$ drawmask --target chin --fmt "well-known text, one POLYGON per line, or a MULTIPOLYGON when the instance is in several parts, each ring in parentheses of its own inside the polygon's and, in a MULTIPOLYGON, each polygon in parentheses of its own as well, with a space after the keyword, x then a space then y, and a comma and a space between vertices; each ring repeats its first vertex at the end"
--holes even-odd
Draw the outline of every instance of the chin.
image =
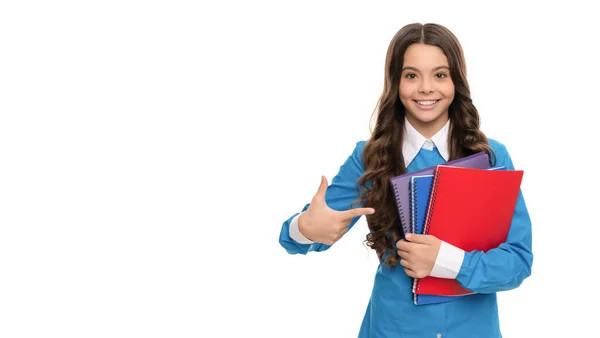
POLYGON ((422 123, 430 123, 438 120, 444 117, 444 114, 439 112, 418 112, 418 110, 416 111, 419 113, 411 113, 412 117, 422 123))

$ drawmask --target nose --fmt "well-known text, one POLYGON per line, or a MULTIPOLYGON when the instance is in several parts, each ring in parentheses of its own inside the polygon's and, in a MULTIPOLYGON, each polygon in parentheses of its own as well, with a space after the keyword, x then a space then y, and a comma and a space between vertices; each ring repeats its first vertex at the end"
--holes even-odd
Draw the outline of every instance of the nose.
POLYGON ((419 91, 419 93, 426 94, 433 93, 433 89, 431 85, 430 81, 426 80, 421 81, 421 85, 419 91))

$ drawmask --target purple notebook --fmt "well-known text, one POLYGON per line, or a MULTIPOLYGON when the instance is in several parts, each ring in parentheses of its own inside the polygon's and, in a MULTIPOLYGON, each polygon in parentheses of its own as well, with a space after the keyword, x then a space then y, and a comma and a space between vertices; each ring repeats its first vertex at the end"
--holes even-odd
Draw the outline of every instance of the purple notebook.
MULTIPOLYGON (((409 186, 411 177, 415 175, 430 175, 434 173, 435 166, 412 172, 406 173, 402 175, 391 178, 390 183, 394 191, 396 204, 403 233, 402 235, 407 233, 411 233, 412 229, 410 221, 410 209, 409 186)), ((486 169, 490 168, 489 157, 484 151, 452 161, 444 163, 444 165, 458 167, 481 169, 486 169)))

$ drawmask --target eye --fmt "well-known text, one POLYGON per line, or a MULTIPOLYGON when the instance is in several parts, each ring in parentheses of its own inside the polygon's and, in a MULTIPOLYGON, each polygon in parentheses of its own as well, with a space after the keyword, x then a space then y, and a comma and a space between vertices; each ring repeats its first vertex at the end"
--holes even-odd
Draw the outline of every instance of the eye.
POLYGON ((404 77, 408 79, 412 79, 416 78, 416 74, 412 73, 406 73, 404 77))
POLYGON ((441 79, 446 78, 448 75, 445 73, 438 73, 434 76, 436 76, 436 78, 441 79))

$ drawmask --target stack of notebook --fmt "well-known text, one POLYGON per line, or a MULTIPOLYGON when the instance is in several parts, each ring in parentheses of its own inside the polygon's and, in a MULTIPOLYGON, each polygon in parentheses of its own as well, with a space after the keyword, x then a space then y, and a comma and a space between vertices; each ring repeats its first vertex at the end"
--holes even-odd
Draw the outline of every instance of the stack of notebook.
MULTIPOLYGON (((522 170, 507 170, 503 167, 490 167, 488 154, 481 152, 476 154, 440 165, 392 178, 390 182, 394 190, 400 221, 404 233, 431 234, 444 241, 466 251, 478 250, 486 251, 496 247, 505 241, 508 234, 518 195, 523 174, 522 170)), ((454 279, 445 279, 428 276, 424 278, 414 280, 412 288, 414 303, 418 305, 445 302, 474 293, 463 287, 454 279)))

